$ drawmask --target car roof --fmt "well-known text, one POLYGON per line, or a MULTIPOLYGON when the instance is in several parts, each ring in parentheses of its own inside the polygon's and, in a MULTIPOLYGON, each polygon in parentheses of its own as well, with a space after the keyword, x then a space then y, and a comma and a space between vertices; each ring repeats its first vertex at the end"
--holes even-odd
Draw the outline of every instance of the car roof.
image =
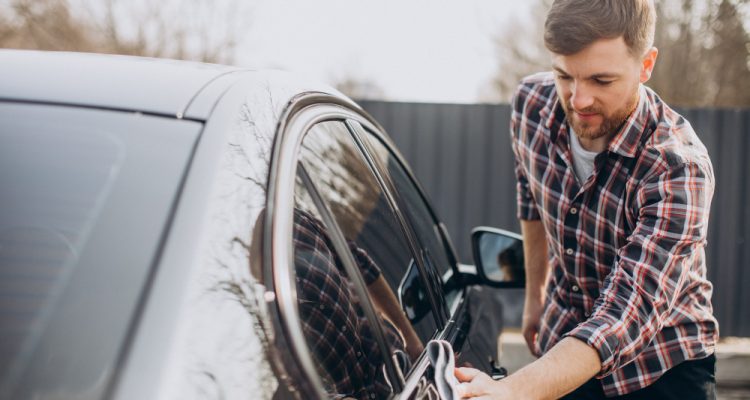
MULTIPOLYGON (((193 62, 115 55, 17 50, 0 50, 0 101, 19 101, 83 106, 140 112, 167 116, 180 117, 203 88, 214 81, 241 69, 233 67, 193 62)), ((220 93, 210 91, 218 98, 220 93)))

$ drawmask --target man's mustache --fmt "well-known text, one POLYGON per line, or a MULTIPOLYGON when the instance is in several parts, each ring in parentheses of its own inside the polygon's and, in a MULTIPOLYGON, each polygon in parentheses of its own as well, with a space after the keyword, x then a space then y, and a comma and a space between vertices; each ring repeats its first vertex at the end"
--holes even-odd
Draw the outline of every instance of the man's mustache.
POLYGON ((566 105, 566 109, 570 111, 574 111, 583 114, 602 114, 601 110, 597 107, 593 106, 587 107, 583 109, 576 109, 569 103, 565 103, 566 105))

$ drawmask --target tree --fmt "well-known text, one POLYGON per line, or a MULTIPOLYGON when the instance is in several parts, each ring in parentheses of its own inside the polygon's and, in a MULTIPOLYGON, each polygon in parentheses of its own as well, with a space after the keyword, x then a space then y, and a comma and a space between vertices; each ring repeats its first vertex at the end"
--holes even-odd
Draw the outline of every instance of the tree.
POLYGON ((195 60, 207 62, 229 63, 233 60, 237 38, 249 26, 247 22, 248 10, 240 0, 226 0, 215 2, 207 0, 174 0, 159 2, 108 0, 101 2, 86 0, 9 0, 8 4, 0 4, 0 47, 11 48, 76 51, 121 54, 195 60))
POLYGON ((550 56, 543 43, 544 19, 553 0, 536 0, 532 6, 530 15, 512 19, 508 24, 502 27, 492 39, 498 64, 497 70, 486 90, 480 96, 481 101, 502 102, 509 102, 519 82, 523 77, 536 72, 550 70, 550 56))
MULTIPOLYGON (((661 0, 656 2, 658 18, 655 45, 660 52, 654 73, 647 85, 653 88, 670 104, 679 106, 706 107, 750 107, 750 24, 743 22, 749 20, 750 0, 661 0)), ((508 101, 520 78, 531 73, 549 70, 549 56, 543 45, 543 29, 544 19, 551 0, 536 0, 533 18, 526 22, 517 20, 510 24, 495 37, 499 66, 491 85, 492 92, 484 97, 491 100, 508 101)))
POLYGON ((666 100, 674 105, 689 106, 750 107, 750 37, 747 27, 743 25, 743 3, 747 5, 747 0, 736 1, 726 0, 662 0, 657 5, 659 20, 657 24, 656 45, 660 52, 655 71, 648 85, 653 88, 666 100))
POLYGON ((385 92, 379 84, 372 80, 364 78, 358 78, 350 75, 335 81, 334 84, 335 88, 353 99, 362 100, 384 100, 386 96, 385 92))

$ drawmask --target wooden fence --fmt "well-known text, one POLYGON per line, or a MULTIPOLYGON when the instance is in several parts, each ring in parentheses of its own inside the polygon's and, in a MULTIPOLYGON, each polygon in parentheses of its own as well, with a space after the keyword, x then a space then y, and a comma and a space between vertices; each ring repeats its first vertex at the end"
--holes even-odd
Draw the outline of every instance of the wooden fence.
MULTIPOLYGON (((509 135, 510 106, 506 105, 462 105, 359 101, 361 105, 383 125, 410 164, 436 209, 447 225, 462 262, 471 263, 469 231, 477 225, 489 225, 518 232, 520 228, 515 216, 515 181, 509 135)), ((689 120, 706 146, 712 159, 716 177, 716 190, 712 204, 707 253, 709 279, 714 283, 713 304, 720 326, 722 336, 750 336, 750 268, 745 266, 750 255, 750 210, 750 137, 750 110, 724 109, 680 109, 681 113, 689 120)))

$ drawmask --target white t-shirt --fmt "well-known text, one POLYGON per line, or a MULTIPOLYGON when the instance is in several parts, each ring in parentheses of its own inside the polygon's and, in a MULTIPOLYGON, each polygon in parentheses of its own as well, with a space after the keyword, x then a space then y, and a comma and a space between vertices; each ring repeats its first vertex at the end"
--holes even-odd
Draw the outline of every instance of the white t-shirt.
POLYGON ((569 127, 571 151, 572 155, 575 173, 580 183, 586 182, 593 172, 594 168, 594 161, 598 153, 585 150, 581 145, 573 129, 569 127))

